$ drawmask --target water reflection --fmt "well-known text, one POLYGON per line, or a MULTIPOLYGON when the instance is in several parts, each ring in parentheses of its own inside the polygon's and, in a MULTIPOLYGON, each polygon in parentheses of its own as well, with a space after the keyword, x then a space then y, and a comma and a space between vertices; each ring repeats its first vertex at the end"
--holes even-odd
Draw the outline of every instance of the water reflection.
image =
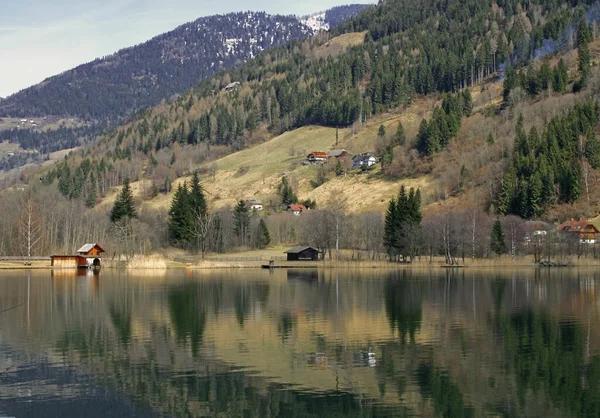
POLYGON ((19 305, 0 314, 0 415, 35 416, 51 409, 61 416, 80 416, 72 406, 75 399, 97 412, 110 405, 110 415, 206 416, 429 416, 452 417, 485 416, 600 416, 600 361, 596 286, 599 282, 598 272, 560 270, 555 272, 524 271, 505 274, 457 271, 379 271, 359 272, 314 270, 121 274, 106 270, 99 276, 80 276, 41 272, 3 273, 0 277, 0 311, 19 305))

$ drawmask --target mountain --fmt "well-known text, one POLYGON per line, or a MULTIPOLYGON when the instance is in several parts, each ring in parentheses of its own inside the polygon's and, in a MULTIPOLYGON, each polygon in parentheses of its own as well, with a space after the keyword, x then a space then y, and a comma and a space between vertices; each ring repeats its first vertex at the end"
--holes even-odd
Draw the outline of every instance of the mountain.
POLYGON ((234 66, 254 57, 264 50, 293 40, 312 36, 313 31, 292 16, 269 15, 262 12, 241 12, 199 18, 141 44, 79 66, 47 79, 41 83, 23 90, 6 98, 0 106, 0 116, 27 117, 53 115, 76 117, 87 120, 97 120, 118 119, 139 108, 154 105, 176 93, 183 92, 194 86, 201 80, 222 69, 234 66))
MULTIPOLYGON (((90 121, 118 119, 140 108, 154 105, 174 94, 184 92, 216 72, 242 63, 257 56, 261 52, 275 46, 311 36, 316 32, 294 16, 269 15, 263 12, 240 12, 199 18, 134 47, 126 48, 116 53, 79 66, 47 79, 41 83, 23 90, 6 98, 0 106, 0 116, 25 117, 46 116, 50 115, 76 117, 90 121)), ((356 14, 367 5, 338 6, 322 13, 327 29, 356 14)))
POLYGON ((316 32, 329 30, 337 26, 342 22, 357 15, 367 7, 370 5, 366 4, 353 4, 351 5, 347 5, 337 6, 325 11, 314 13, 300 18, 301 22, 316 32))
MULTIPOLYGON (((172 244, 165 219, 176 193, 184 203, 184 182, 197 172, 206 193, 206 203, 215 217, 209 249, 220 252, 239 245, 240 231, 235 231, 231 207, 249 198, 262 199, 265 209, 261 214, 279 236, 277 242, 296 243, 321 239, 308 234, 323 227, 327 210, 370 214, 347 221, 361 237, 373 222, 383 224, 382 212, 407 199, 408 189, 390 201, 402 185, 420 189, 429 254, 473 256, 474 241, 489 255, 489 226, 479 221, 499 216, 504 225, 508 246, 517 241, 519 218, 553 221, 595 215, 600 197, 600 154, 598 93, 600 89, 600 48, 591 1, 554 0, 387 0, 365 10, 332 30, 302 41, 293 41, 261 53, 239 66, 218 72, 185 93, 133 115, 129 121, 109 129, 56 164, 6 182, 30 181, 41 203, 47 195, 66 207, 77 207, 86 223, 115 232, 107 217, 119 186, 129 179, 141 216, 134 222, 140 241, 156 248, 172 244), (379 162, 373 167, 353 168, 353 161, 332 159, 326 164, 308 164, 307 153, 341 148, 355 155, 373 154, 379 162), (279 214, 291 200, 299 200, 314 209, 290 228, 285 214, 279 214)), ((380 227, 377 242, 393 239, 380 227)), ((350 248, 356 248, 342 239, 340 245, 350 248)), ((51 215, 43 222, 51 225, 51 215)), ((6 218, 7 225, 18 224, 6 218)))
MULTIPOLYGON (((273 47, 313 36, 317 32, 293 16, 269 15, 263 12, 242 12, 200 18, 134 47, 128 48, 49 78, 38 84, 0 100, 0 117, 13 117, 0 123, 0 140, 18 144, 25 150, 34 152, 22 152, 19 157, 0 159, 0 170, 11 169, 55 151, 80 145, 86 142, 96 134, 134 114, 137 110, 155 105, 195 86, 202 80, 221 70, 239 65, 273 47), (21 123, 20 118, 40 118, 35 125, 21 123)), ((339 6, 323 13, 328 26, 332 27, 362 10, 364 5, 339 6)))

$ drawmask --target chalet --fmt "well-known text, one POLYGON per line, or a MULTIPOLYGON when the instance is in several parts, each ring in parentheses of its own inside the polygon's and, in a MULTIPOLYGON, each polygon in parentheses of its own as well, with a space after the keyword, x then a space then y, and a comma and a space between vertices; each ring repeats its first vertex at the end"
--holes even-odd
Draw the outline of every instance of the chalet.
POLYGON ((327 162, 328 157, 326 152, 310 152, 312 153, 308 154, 307 159, 310 163, 315 164, 319 164, 327 162))
POLYGON ((320 252, 316 249, 312 247, 308 246, 297 246, 283 252, 287 254, 287 261, 318 261, 320 252))
POLYGON ((348 157, 351 155, 344 149, 336 149, 329 151, 328 156, 334 158, 343 158, 348 157))
POLYGON ((596 234, 600 233, 600 231, 591 223, 587 221, 583 220, 570 220, 561 224, 558 228, 559 232, 565 235, 569 235, 574 236, 578 238, 580 243, 592 244, 596 244, 596 234))
POLYGON ((287 206, 287 210, 289 213, 293 213, 295 215, 299 215, 304 212, 308 211, 308 210, 304 205, 300 204, 291 204, 287 206))
POLYGON ((353 158, 352 169, 363 168, 361 169, 366 169, 372 166, 377 163, 377 161, 376 157, 369 153, 365 153, 357 155, 353 158))
POLYGON ((263 210, 263 205, 261 201, 256 199, 249 199, 245 201, 246 206, 250 209, 252 210, 261 211, 263 210))

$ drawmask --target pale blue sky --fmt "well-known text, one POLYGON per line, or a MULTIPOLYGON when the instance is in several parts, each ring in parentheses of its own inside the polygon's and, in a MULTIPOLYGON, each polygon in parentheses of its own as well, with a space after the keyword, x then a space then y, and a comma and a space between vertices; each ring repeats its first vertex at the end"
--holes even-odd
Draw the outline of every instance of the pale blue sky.
POLYGON ((341 0, 314 0, 296 1, 286 0, 275 2, 271 0, 256 0, 251 3, 239 0, 59 0, 7 0, 2 6, 0 17, 0 97, 5 97, 24 88, 37 83, 50 76, 118 50, 124 47, 135 45, 201 16, 247 10, 262 11, 269 13, 304 15, 342 4, 374 2, 367 0, 356 0, 345 2, 341 0))

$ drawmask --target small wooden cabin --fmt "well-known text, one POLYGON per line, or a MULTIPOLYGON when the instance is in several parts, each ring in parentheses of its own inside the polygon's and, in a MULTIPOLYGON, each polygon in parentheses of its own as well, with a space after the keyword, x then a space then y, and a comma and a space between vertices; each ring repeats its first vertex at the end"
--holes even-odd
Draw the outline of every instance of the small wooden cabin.
POLYGON ((95 243, 91 244, 86 244, 80 248, 77 252, 78 254, 83 256, 86 257, 98 257, 102 254, 101 253, 105 252, 98 244, 95 243))
POLYGON ((287 261, 318 261, 320 252, 316 249, 312 247, 308 246, 297 246, 283 252, 287 254, 287 261))
POLYGON ((51 258, 51 266, 58 268, 87 268, 87 261, 86 257, 79 255, 52 255, 51 258))

